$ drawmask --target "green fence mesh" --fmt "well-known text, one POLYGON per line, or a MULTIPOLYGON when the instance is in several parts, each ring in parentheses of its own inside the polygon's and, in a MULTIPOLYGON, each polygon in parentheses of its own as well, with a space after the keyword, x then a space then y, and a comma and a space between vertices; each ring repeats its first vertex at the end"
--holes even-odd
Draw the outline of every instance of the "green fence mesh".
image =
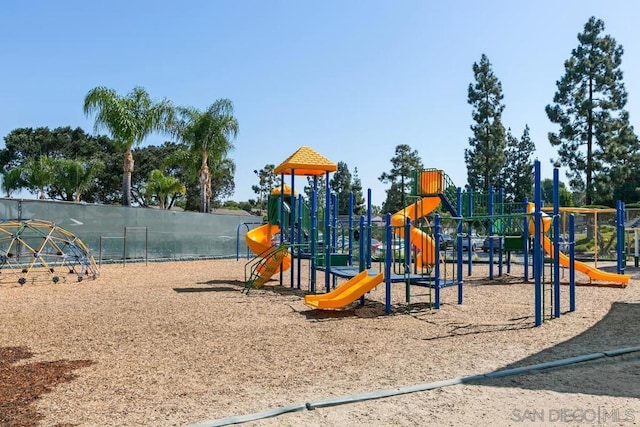
POLYGON ((0 219, 39 219, 52 222, 80 238, 91 251, 95 259, 109 260, 166 259, 225 258, 248 253, 244 238, 246 231, 256 226, 255 222, 261 222, 261 217, 246 215, 207 214, 194 212, 180 212, 146 208, 81 204, 51 201, 15 199, 0 199, 0 219), (249 225, 240 227, 245 223, 249 225))

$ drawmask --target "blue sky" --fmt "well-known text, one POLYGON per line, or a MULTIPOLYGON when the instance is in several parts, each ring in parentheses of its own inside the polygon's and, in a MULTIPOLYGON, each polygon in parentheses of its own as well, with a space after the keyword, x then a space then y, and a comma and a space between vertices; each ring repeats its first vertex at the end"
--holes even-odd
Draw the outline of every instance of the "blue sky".
MULTIPOLYGON (((460 187, 467 181, 464 154, 470 134, 471 108, 467 103, 467 87, 473 81, 472 64, 485 52, 503 86, 505 109, 502 122, 519 137, 528 123, 546 178, 553 174, 548 160, 556 155, 547 140, 547 133, 558 129, 548 121, 543 108, 552 101, 556 83, 586 21, 593 15, 605 21, 606 31, 625 47, 622 67, 629 96, 627 108, 637 132, 640 128, 640 3, 631 1, 548 0, 530 1, 418 1, 400 0, 246 1, 54 1, 28 1, 3 4, 0 25, 0 136, 18 127, 79 126, 93 133, 93 119, 83 116, 82 105, 85 94, 95 86, 108 86, 124 94, 136 86, 143 86, 155 99, 168 98, 176 104, 204 109, 219 98, 231 98, 241 128, 231 156, 237 164, 235 201, 257 197, 250 187, 257 182, 253 171, 269 163, 278 164, 303 145, 309 146, 335 162, 346 161, 352 172, 356 166, 364 188, 372 188, 374 205, 383 203, 386 187, 377 178, 391 167, 390 160, 398 143, 408 144, 419 152, 425 166, 444 169, 460 187)), ((160 144, 168 138, 153 134, 144 144, 160 144)))

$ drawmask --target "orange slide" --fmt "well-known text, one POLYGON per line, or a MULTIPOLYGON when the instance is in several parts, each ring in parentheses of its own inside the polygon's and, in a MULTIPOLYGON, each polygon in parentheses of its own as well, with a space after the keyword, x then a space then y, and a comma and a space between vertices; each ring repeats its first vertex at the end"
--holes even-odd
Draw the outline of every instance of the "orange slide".
POLYGON ((342 285, 330 292, 325 294, 309 295, 305 295, 305 304, 320 309, 328 309, 344 307, 361 297, 384 281, 382 272, 375 276, 369 276, 367 270, 361 272, 342 285))
MULTIPOLYGON (((392 226, 401 228, 396 228, 396 233, 399 237, 404 238, 404 226, 406 223, 406 218, 410 218, 413 224, 418 218, 423 217, 435 210, 441 201, 439 196, 429 196, 422 199, 398 212, 391 217, 391 222, 392 226)), ((418 266, 427 265, 433 265, 435 262, 435 242, 433 238, 425 233, 421 230, 412 226, 410 232, 410 243, 420 250, 417 259, 418 266)))
MULTIPOLYGON (((598 269, 583 262, 575 261, 575 269, 580 272, 585 274, 591 279, 601 281, 614 282, 611 286, 620 287, 626 287, 630 279, 629 275, 606 272, 598 269)), ((553 242, 547 237, 543 235, 542 240, 543 248, 548 255, 554 258, 554 251, 553 242)), ((547 231, 551 224, 551 218, 543 211, 542 218, 543 233, 547 231)), ((569 267, 569 257, 565 254, 559 251, 559 263, 564 267, 569 267)), ((536 207, 533 203, 529 203, 527 207, 527 212, 532 213, 536 207)), ((530 234, 534 234, 534 225, 532 220, 529 227, 530 234)))
POLYGON ((258 268, 259 276, 253 283, 253 287, 261 287, 276 273, 289 269, 291 265, 291 255, 286 252, 280 252, 274 253, 274 249, 271 242, 272 235, 276 234, 280 231, 278 226, 267 223, 251 230, 246 233, 245 240, 248 247, 259 257, 266 258, 266 263, 258 268))
MULTIPOLYGON (((593 280, 614 282, 615 286, 620 286, 617 284, 627 285, 630 279, 630 275, 625 275, 607 272, 598 269, 583 262, 575 261, 575 269, 585 274, 593 280)), ((554 256, 554 251, 553 242, 548 237, 543 236, 542 240, 544 251, 553 258, 554 256)), ((559 263, 564 267, 569 267, 569 257, 565 254, 559 251, 559 263)))

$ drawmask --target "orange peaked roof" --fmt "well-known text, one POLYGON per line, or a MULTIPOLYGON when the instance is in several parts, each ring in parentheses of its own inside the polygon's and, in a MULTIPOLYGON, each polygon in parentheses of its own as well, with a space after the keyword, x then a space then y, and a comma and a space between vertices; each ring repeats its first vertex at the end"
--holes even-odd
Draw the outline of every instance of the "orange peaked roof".
POLYGON ((297 175, 303 175, 312 176, 323 175, 327 172, 335 172, 337 169, 337 165, 326 158, 309 147, 303 146, 290 156, 282 163, 274 169, 274 174, 297 175))

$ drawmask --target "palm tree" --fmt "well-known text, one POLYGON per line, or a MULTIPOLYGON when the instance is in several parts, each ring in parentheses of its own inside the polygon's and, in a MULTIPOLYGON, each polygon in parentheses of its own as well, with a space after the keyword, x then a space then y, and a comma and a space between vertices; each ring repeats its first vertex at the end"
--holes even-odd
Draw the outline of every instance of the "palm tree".
POLYGON ((104 126, 111 134, 112 138, 126 150, 123 166, 122 197, 124 206, 131 206, 131 177, 134 166, 132 147, 139 145, 147 136, 156 131, 165 132, 169 130, 173 121, 174 113, 174 108, 171 102, 165 99, 155 103, 143 87, 136 87, 125 96, 118 95, 113 89, 102 87, 96 87, 88 92, 84 101, 84 112, 87 116, 95 113, 95 131, 104 126))
POLYGON ((22 171, 22 179, 27 182, 27 187, 31 188, 33 192, 39 192, 39 199, 45 199, 45 191, 54 181, 54 160, 51 158, 43 155, 36 159, 31 160, 27 163, 22 171))
POLYGON ((189 146, 191 150, 198 152, 201 160, 199 172, 200 194, 200 204, 201 212, 209 212, 212 195, 211 186, 211 175, 209 165, 211 161, 218 163, 224 159, 233 148, 231 138, 236 138, 239 128, 238 121, 233 115, 233 103, 228 99, 218 99, 206 111, 202 112, 193 108, 179 108, 181 118, 178 122, 174 131, 177 137, 189 146))
POLYGON ((150 174, 147 184, 147 192, 157 198, 161 209, 170 209, 172 204, 172 203, 167 204, 167 197, 178 194, 185 194, 186 190, 185 185, 180 182, 177 178, 170 176, 166 176, 159 170, 155 169, 150 174))
POLYGON ((11 194, 15 191, 23 187, 24 183, 22 179, 23 169, 19 167, 16 167, 3 172, 2 173, 2 190, 6 192, 7 197, 11 197, 11 194))
POLYGON ((59 159, 55 161, 54 168, 56 186, 60 188, 66 195, 68 201, 72 198, 76 203, 80 203, 81 195, 88 190, 95 184, 94 179, 104 168, 104 163, 98 160, 93 160, 87 161, 67 159, 59 159))

